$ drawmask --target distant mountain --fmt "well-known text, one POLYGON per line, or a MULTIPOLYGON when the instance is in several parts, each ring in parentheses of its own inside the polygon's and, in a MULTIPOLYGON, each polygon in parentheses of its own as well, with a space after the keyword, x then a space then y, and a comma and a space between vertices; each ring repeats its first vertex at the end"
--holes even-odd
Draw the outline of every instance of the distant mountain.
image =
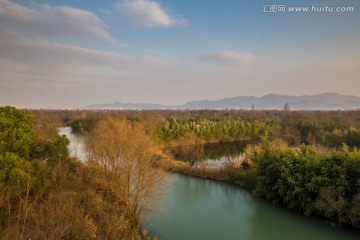
POLYGON ((337 110, 360 109, 360 97, 348 95, 343 95, 335 93, 321 93, 323 94, 311 95, 293 96, 274 94, 268 94, 262 97, 246 96, 240 96, 231 98, 227 98, 219 100, 212 100, 192 101, 182 105, 170 105, 134 103, 121 103, 117 102, 110 104, 96 104, 88 106, 89 109, 169 109, 188 109, 192 110, 197 109, 250 109, 252 105, 258 110, 282 110, 286 102, 289 104, 291 110, 337 110))

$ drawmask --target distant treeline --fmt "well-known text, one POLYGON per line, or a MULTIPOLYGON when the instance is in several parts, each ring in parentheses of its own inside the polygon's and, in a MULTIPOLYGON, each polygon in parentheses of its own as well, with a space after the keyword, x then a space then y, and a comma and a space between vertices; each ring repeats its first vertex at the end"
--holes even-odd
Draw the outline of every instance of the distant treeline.
MULTIPOLYGON (((182 110, 146 110, 142 111, 128 110, 122 111, 48 111, 47 114, 72 127, 73 131, 78 133, 90 131, 99 119, 111 117, 124 119, 130 122, 143 122, 156 140, 164 142, 178 139, 188 133, 191 133, 204 142, 223 141, 235 141, 247 139, 255 141, 260 140, 265 134, 272 139, 281 138, 290 145, 297 146, 303 143, 311 145, 320 145, 330 147, 342 147, 342 143, 346 143, 349 146, 360 146, 360 111, 276 111, 264 110, 260 111, 250 110, 196 110, 192 111, 182 110)), ((33 111, 33 114, 40 114, 42 111, 33 111)))
POLYGON ((174 117, 167 120, 163 126, 159 128, 156 137, 157 139, 163 141, 175 140, 183 136, 188 133, 192 133, 197 137, 205 142, 214 141, 231 141, 250 140, 255 142, 266 136, 272 139, 282 139, 290 145, 295 146, 302 144, 320 145, 328 147, 341 147, 344 143, 351 147, 360 146, 360 117, 358 112, 318 112, 280 112, 275 111, 268 114, 261 114, 256 118, 255 112, 249 112, 247 117, 235 112, 232 116, 229 112, 222 115, 217 114, 174 117))

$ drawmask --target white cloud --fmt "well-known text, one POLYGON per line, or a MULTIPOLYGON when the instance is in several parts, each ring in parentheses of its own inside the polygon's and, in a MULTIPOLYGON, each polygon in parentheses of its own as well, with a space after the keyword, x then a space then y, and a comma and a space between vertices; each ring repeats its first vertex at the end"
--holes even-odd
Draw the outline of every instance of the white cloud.
POLYGON ((153 56, 148 55, 132 56, 110 52, 85 48, 63 43, 57 43, 44 39, 34 39, 26 37, 22 35, 6 30, 0 36, 0 55, 4 63, 0 67, 0 72, 6 72, 14 74, 14 68, 17 75, 30 76, 44 77, 48 80, 57 78, 59 76, 72 76, 72 80, 76 80, 76 76, 80 76, 89 72, 96 73, 111 72, 115 74, 120 73, 137 73, 140 68, 143 71, 152 70, 170 66, 169 62, 163 59, 153 56))
POLYGON ((25 6, 6 0, 0 0, 0 27, 5 27, 28 35, 61 38, 82 38, 93 37, 109 41, 115 41, 108 31, 106 30, 106 26, 100 18, 91 12, 84 10, 75 8, 34 4, 29 7, 25 6))
POLYGON ((245 67, 257 65, 261 63, 261 61, 251 53, 243 53, 235 51, 229 51, 226 50, 218 52, 205 54, 200 56, 199 59, 203 61, 209 62, 224 66, 239 67, 245 67))
POLYGON ((176 24, 182 24, 186 21, 182 19, 176 19, 172 17, 161 7, 159 3, 151 0, 123 0, 116 5, 118 11, 126 17, 131 21, 138 25, 146 27, 168 27, 172 26, 176 24))
POLYGON ((164 79, 163 72, 169 71, 171 63, 163 58, 151 55, 142 55, 134 56, 86 48, 64 43, 57 43, 44 38, 31 38, 0 27, 0 105, 16 105, 25 107, 48 106, 56 107, 79 106, 85 106, 91 103, 113 101, 125 96, 134 99, 143 96, 147 94, 154 94, 153 89, 157 86, 156 82, 164 79))

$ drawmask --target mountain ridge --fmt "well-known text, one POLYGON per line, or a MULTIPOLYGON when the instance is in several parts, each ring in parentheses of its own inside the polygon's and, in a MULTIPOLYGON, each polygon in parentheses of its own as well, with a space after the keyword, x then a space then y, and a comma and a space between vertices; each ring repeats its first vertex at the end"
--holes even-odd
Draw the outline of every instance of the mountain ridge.
POLYGON ((326 92, 324 93, 309 95, 302 95, 298 96, 277 94, 270 93, 260 97, 250 96, 239 96, 214 100, 206 100, 190 101, 181 105, 169 105, 145 103, 123 103, 119 102, 98 104, 94 104, 87 107, 89 109, 132 109, 136 110, 159 109, 168 109, 183 110, 187 109, 191 110, 204 109, 251 109, 252 105, 256 110, 282 110, 286 102, 290 105, 290 109, 295 110, 341 110, 360 109, 360 97, 352 95, 344 95, 333 92, 326 92))

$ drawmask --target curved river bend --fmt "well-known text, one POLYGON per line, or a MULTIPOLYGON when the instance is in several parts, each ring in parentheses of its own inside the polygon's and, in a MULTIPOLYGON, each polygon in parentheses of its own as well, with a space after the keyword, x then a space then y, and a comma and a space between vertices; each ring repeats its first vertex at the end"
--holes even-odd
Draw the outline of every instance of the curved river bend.
MULTIPOLYGON (((299 213, 275 206, 268 201, 255 197, 245 189, 232 184, 197 178, 176 174, 169 174, 170 184, 167 188, 165 197, 160 200, 158 208, 142 221, 142 225, 150 231, 150 235, 159 237, 160 240, 230 240, 234 239, 245 240, 360 240, 360 232, 351 229, 331 227, 329 223, 321 219, 310 217, 306 217, 299 213)), ((67 136, 70 141, 69 150, 72 156, 77 156, 84 162, 82 139, 71 133, 71 128, 61 128, 59 133, 67 136)))
POLYGON ((182 240, 186 239, 203 240, 235 239, 248 240, 343 240, 360 240, 360 232, 349 229, 342 229, 331 227, 329 223, 317 218, 304 216, 296 212, 280 207, 275 206, 269 201, 255 197, 245 189, 232 184, 197 178, 176 174, 170 174, 172 181, 167 190, 167 195, 160 201, 158 209, 142 222, 144 226, 150 231, 150 235, 159 237, 160 240, 182 240))

